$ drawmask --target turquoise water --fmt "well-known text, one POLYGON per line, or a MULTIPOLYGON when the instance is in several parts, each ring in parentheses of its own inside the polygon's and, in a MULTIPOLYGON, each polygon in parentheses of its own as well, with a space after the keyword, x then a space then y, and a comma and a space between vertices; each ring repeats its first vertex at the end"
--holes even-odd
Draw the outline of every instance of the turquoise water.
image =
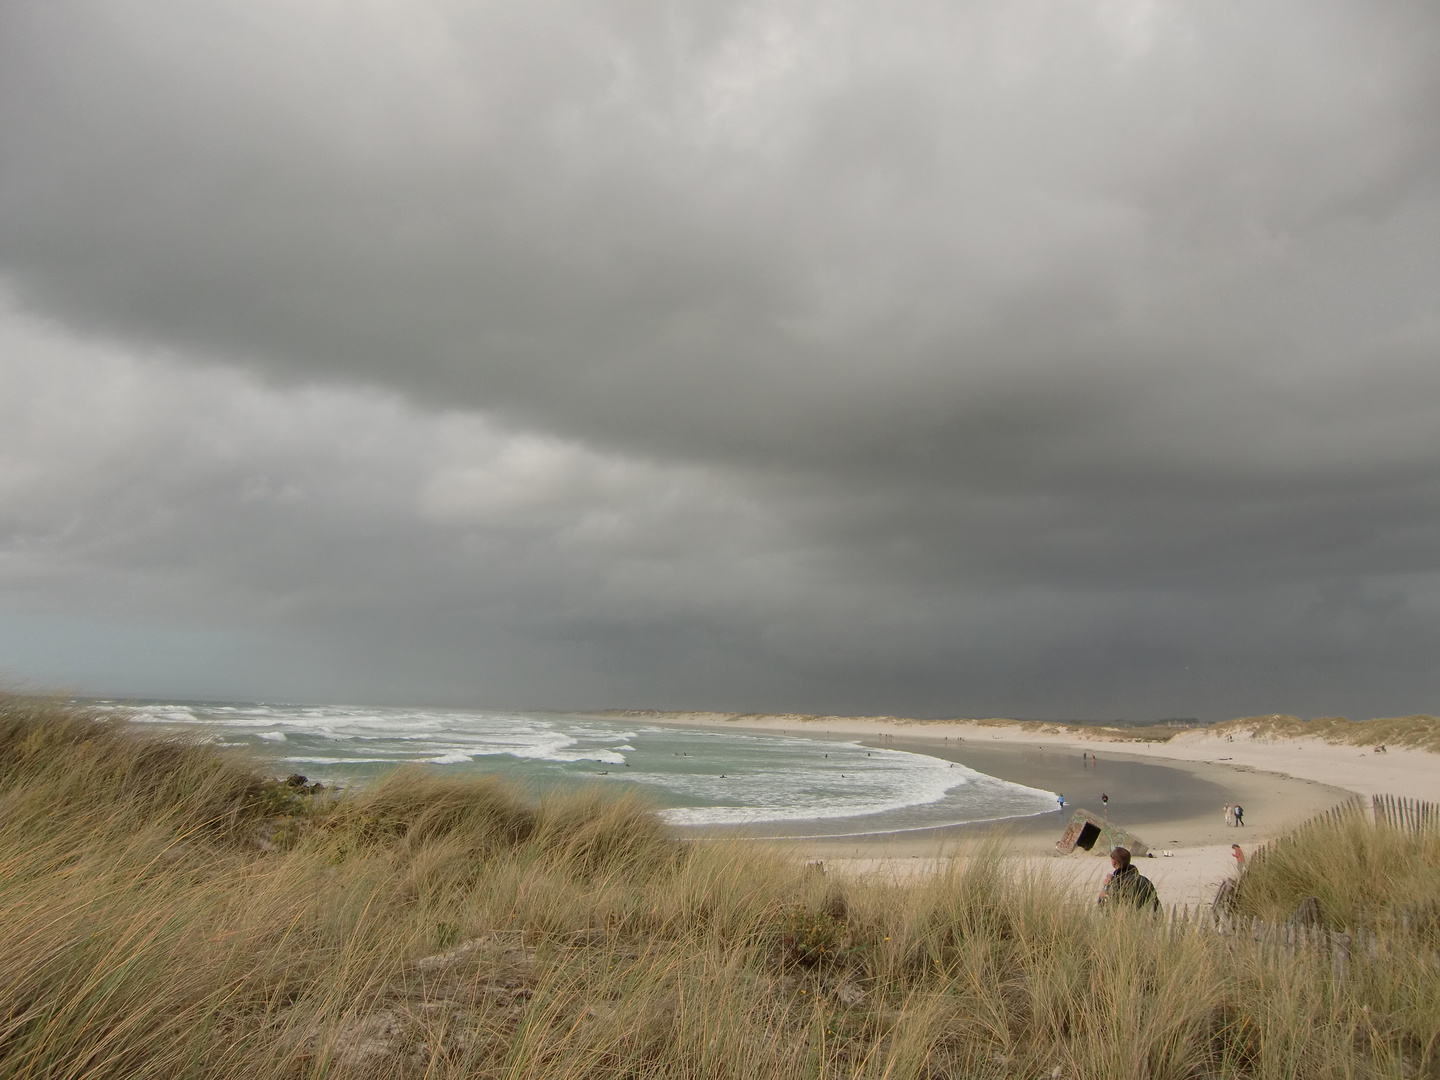
POLYGON ((658 723, 546 713, 228 703, 100 702, 99 707, 136 722, 197 736, 219 746, 241 748, 276 775, 297 772, 329 784, 355 784, 401 765, 417 765, 448 774, 499 773, 538 790, 589 782, 636 785, 656 802, 669 823, 686 828, 730 829, 757 835, 847 835, 906 830, 1043 813, 1055 809, 1055 794, 997 779, 958 763, 919 753, 865 746, 855 741, 751 731, 670 727, 658 723))

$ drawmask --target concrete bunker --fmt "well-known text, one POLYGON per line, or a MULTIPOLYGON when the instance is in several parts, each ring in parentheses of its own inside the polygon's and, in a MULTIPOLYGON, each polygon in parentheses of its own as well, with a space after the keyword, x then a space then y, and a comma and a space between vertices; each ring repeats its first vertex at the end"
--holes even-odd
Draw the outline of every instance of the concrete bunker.
POLYGON ((1107 855, 1115 847, 1126 847, 1134 857, 1145 857, 1149 852, 1149 846, 1132 833, 1108 820, 1081 807, 1073 812, 1062 836, 1056 843, 1056 855, 1070 855, 1077 848, 1097 854, 1107 855))

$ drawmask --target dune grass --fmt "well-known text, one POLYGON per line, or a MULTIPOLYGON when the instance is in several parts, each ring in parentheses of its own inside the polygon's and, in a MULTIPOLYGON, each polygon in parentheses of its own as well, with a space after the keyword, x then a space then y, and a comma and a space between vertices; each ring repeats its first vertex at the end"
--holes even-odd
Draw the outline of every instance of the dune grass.
POLYGON ((1282 923, 1305 896, 1317 899, 1322 925, 1337 931, 1359 926, 1395 929, 1396 920, 1409 916, 1413 932, 1429 937, 1429 948, 1440 948, 1440 835, 1440 830, 1411 831, 1373 822, 1368 808, 1358 801, 1306 825, 1253 853, 1236 893, 1236 914, 1282 923))
MULTIPOLYGON (((1321 717, 1307 721, 1289 714, 1244 717, 1207 725, 1174 724, 1169 722, 1129 723, 1077 722, 991 718, 904 719, 891 716, 837 716, 798 714, 714 714, 677 714, 709 718, 717 723, 761 720, 782 721, 800 726, 863 720, 902 728, 957 724, 994 728, 1012 728, 1035 734, 1050 734, 1096 741, 1162 743, 1188 731, 1201 730, 1212 735, 1243 734, 1262 739, 1289 739, 1312 737, 1346 745, 1407 747, 1440 753, 1440 718, 1422 714, 1355 722, 1343 717, 1321 717)), ((677 715, 653 710, 607 710, 596 715, 660 718, 677 715)))
POLYGON ((1405 747, 1440 753, 1440 718, 1419 714, 1405 717, 1377 718, 1366 721, 1352 721, 1345 717, 1320 717, 1307 721, 1293 715, 1275 714, 1262 716, 1240 718, 1213 725, 1204 730, 1213 734, 1246 734, 1258 739, 1291 739, 1307 737, 1319 738, 1327 742, 1347 745, 1405 747))
MULTIPOLYGON (((1121 910, 1102 916, 1040 875, 1025 875, 983 848, 947 872, 913 883, 837 881, 743 843, 679 843, 639 801, 586 790, 531 801, 497 780, 456 781, 405 771, 354 795, 301 794, 202 748, 154 740, 66 708, 0 699, 0 1075, 33 1077, 704 1077, 1387 1077, 1440 1075, 1440 972, 1421 949, 1391 956, 1336 987, 1326 957, 1266 950, 1121 910)), ((1411 891, 1337 851, 1324 876, 1364 878, 1371 907, 1411 891)), ((1309 879, 1291 881, 1268 856, 1249 904, 1278 912, 1309 879)), ((1432 851, 1397 836, 1387 857, 1429 860, 1432 851)))

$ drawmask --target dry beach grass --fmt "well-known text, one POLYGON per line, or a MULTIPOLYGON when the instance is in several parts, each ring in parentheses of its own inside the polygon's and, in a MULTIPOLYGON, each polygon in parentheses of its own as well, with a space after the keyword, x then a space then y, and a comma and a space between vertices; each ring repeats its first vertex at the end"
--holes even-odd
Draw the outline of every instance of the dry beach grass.
POLYGON ((1276 739, 1317 738, 1328 743, 1367 747, 1390 746, 1412 748, 1440 753, 1440 718, 1427 715, 1374 719, 1363 722, 1352 721, 1345 717, 1321 717, 1306 721, 1292 715, 1277 714, 1237 719, 1212 726, 1209 731, 1216 735, 1240 733, 1256 739, 1276 739))
MULTIPOLYGON (((1336 984, 1326 955, 1270 949, 1125 911, 1101 915, 1040 874, 976 853, 916 882, 839 881, 750 846, 676 841, 639 802, 582 791, 533 802, 496 781, 440 781, 405 772, 354 795, 301 794, 200 747, 154 742, 65 707, 8 699, 0 712, 0 1073, 28 1077, 936 1077, 1387 1077, 1440 1075, 1440 971, 1425 948, 1396 949, 1336 984)), ((1274 919, 1324 880, 1323 917, 1337 925, 1437 889, 1436 838, 1380 828, 1355 817, 1338 838, 1315 826, 1268 850, 1243 883, 1239 903, 1274 919), (1414 872, 1378 876, 1367 849, 1414 872)))

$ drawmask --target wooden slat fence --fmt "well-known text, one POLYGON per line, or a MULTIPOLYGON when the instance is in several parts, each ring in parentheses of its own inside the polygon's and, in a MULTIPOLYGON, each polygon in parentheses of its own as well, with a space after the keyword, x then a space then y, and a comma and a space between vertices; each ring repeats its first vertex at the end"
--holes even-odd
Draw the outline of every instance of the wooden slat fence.
MULTIPOLYGON (((1392 795, 1375 794, 1370 797, 1370 815, 1365 815, 1365 804, 1361 797, 1355 796, 1304 822, 1288 835, 1295 838, 1312 828, 1325 825, 1335 825, 1362 815, 1367 816, 1376 824, 1416 833, 1440 828, 1440 804, 1392 795)), ((1263 844, 1256 847, 1249 857, 1252 864, 1263 858, 1272 844, 1263 844)), ((1273 843, 1284 843, 1287 837, 1283 837, 1273 843)))
POLYGON ((1299 832, 1314 826, 1332 824, 1339 824, 1362 813, 1364 806, 1361 796, 1355 796, 1308 820, 1295 831, 1299 832))
MULTIPOLYGON (((1435 947, 1440 938, 1440 899, 1408 907, 1359 912, 1352 925, 1342 930, 1330 930, 1316 924, 1303 908, 1283 924, 1268 924, 1256 919, 1241 919, 1228 913, 1236 882, 1232 879, 1223 884, 1212 905, 1172 908, 1163 919, 1163 932, 1173 937, 1183 934, 1213 934, 1239 943, 1247 942, 1264 951, 1328 954, 1333 978, 1342 983, 1356 961, 1382 963, 1395 956, 1417 957, 1428 965, 1440 970, 1440 954, 1435 947)), ((1361 797, 1352 798, 1303 823, 1289 835, 1255 849, 1248 860, 1251 867, 1264 860, 1268 849, 1297 839, 1312 828, 1338 825, 1357 820, 1417 833, 1440 828, 1440 805, 1417 799, 1378 794, 1370 797, 1368 810, 1361 797)))
POLYGON ((1440 805, 1416 799, 1377 794, 1371 797, 1373 817, 1376 824, 1385 824, 1397 829, 1417 832, 1440 828, 1440 805))
POLYGON ((1264 859, 1268 850, 1276 845, 1300 838, 1310 829, 1341 824, 1348 820, 1367 817, 1364 802, 1360 796, 1355 796, 1303 822, 1286 835, 1274 841, 1256 846, 1249 855, 1249 862, 1253 865, 1264 859))
POLYGON ((1440 953, 1433 948, 1436 927, 1440 927, 1440 903, 1390 913, 1383 923, 1372 925, 1359 924, 1337 932, 1314 924, 1290 922, 1273 925, 1254 918, 1237 918, 1211 906, 1172 906, 1157 926, 1157 931, 1173 939, 1185 934, 1210 935, 1271 954, 1296 954, 1329 955, 1332 979, 1342 984, 1354 963, 1387 963, 1394 957, 1420 958, 1425 964, 1440 971, 1440 953))

